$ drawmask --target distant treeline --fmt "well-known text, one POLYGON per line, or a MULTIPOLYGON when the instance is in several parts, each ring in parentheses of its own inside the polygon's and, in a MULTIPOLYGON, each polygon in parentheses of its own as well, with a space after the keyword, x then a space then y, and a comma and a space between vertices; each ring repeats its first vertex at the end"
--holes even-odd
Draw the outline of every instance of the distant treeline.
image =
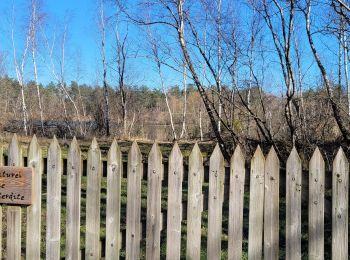
MULTIPOLYGON (((185 100, 184 90, 177 86, 169 87, 166 92, 144 86, 127 86, 126 91, 127 110, 125 129, 123 119, 119 91, 112 86, 108 87, 110 107, 110 122, 111 134, 123 138, 135 138, 165 140, 173 140, 174 136, 171 125, 170 115, 165 100, 165 94, 167 96, 175 130, 178 140, 185 121, 185 132, 180 138, 202 140, 214 139, 210 122, 198 92, 192 85, 188 85, 185 100), (182 113, 186 102, 186 114, 182 113)), ((65 86, 73 102, 61 90, 56 84, 40 85, 40 92, 43 110, 43 125, 40 119, 36 86, 34 82, 28 82, 24 88, 28 114, 28 134, 34 134, 50 137, 54 135, 69 138, 73 136, 86 137, 104 135, 103 104, 103 89, 99 86, 93 86, 72 82, 65 86)), ((289 140, 288 126, 284 116, 285 98, 267 93, 258 88, 252 88, 249 92, 249 109, 246 106, 248 90, 234 90, 225 85, 222 95, 231 99, 223 102, 224 110, 223 120, 234 129, 235 134, 239 136, 240 140, 251 140, 264 141, 264 129, 260 129, 260 123, 264 124, 275 141, 289 140), (248 114, 248 109, 253 112, 248 114)), ((302 100, 294 100, 302 107, 304 112, 300 113, 302 125, 298 129, 298 136, 309 142, 318 142, 316 140, 331 141, 340 136, 330 108, 330 103, 324 88, 320 87, 304 91, 302 100)), ((7 76, 0 78, 0 108, 1 118, 0 123, 1 131, 23 133, 23 128, 21 98, 21 88, 17 81, 7 76)), ((341 88, 334 88, 338 103, 346 105, 346 98, 341 88)), ((215 98, 214 88, 208 87, 207 92, 213 103, 218 102, 215 98)), ((222 134, 225 138, 230 139, 229 131, 222 127, 222 134)))

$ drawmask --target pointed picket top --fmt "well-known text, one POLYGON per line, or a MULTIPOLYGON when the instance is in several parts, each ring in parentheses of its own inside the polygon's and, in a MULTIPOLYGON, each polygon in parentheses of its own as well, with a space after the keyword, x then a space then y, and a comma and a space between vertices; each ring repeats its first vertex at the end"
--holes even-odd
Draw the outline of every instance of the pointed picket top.
POLYGON ((218 161, 224 160, 224 158, 220 149, 220 147, 218 143, 217 143, 210 157, 210 163, 212 163, 212 161, 216 160, 220 160, 218 161))
POLYGON ((270 160, 275 161, 279 161, 278 155, 277 154, 273 146, 272 146, 268 154, 266 159, 267 161, 270 160))
POLYGON ((294 146, 287 160, 286 167, 286 259, 301 259, 301 201, 302 179, 302 167, 301 160, 297 151, 294 146))
POLYGON ((344 152, 342 148, 343 147, 340 147, 333 162, 334 167, 346 167, 348 165, 348 161, 344 152))
POLYGON ((35 164, 36 161, 38 164, 41 159, 41 150, 40 146, 36 137, 36 135, 33 135, 32 139, 29 146, 28 159, 28 164, 33 166, 35 167, 35 165, 32 165, 34 163, 35 164))
POLYGON ((60 251, 60 244, 61 210, 61 186, 62 164, 61 149, 55 135, 51 141, 48 151, 47 160, 47 201, 46 199, 47 206, 47 210, 46 237, 46 253, 47 259, 59 259, 60 251))
POLYGON ((61 149, 58 141, 55 135, 50 143, 48 150, 48 159, 51 158, 53 163, 55 164, 59 162, 61 159, 61 149))
POLYGON ((8 157, 8 165, 11 166, 19 166, 22 164, 21 161, 21 152, 17 136, 18 135, 14 134, 11 141, 9 148, 8 157))
POLYGON ((94 137, 92 141, 89 149, 94 150, 99 150, 99 146, 97 141, 95 137, 94 137))
POLYGON ((263 153, 261 149, 260 145, 258 145, 255 151, 253 156, 256 157, 263 156, 263 153))
POLYGON ((170 154, 169 159, 171 158, 173 160, 181 160, 183 157, 182 153, 177 142, 175 142, 175 143, 170 154))
MULTIPOLYGON (((141 181, 143 173, 142 155, 140 151, 139 147, 136 141, 134 141, 130 149, 128 154, 127 171, 127 196, 126 239, 126 259, 140 259, 140 243, 142 235, 141 234, 141 181)), ((106 252, 106 256, 108 255, 106 252)))
POLYGON ((31 150, 33 151, 38 150, 39 146, 37 138, 35 134, 34 134, 31 140, 29 147, 29 154, 31 150))
POLYGON ((322 155, 318 147, 317 146, 310 160, 310 163, 308 164, 312 165, 319 164, 323 165, 323 169, 324 167, 324 160, 322 155))
POLYGON ((194 161, 192 162, 199 161, 203 162, 202 154, 197 142, 196 142, 193 148, 192 149, 192 150, 189 157, 189 161, 194 161))
POLYGON ((101 174, 101 161, 100 163, 101 157, 101 153, 96 138, 94 137, 89 148, 88 153, 88 165, 89 167, 88 172, 89 175, 90 171, 90 167, 91 169, 91 173, 95 172, 96 173, 99 175, 101 174))
POLYGON ((279 180, 279 172, 280 162, 277 154, 273 146, 272 146, 266 158, 265 167, 265 176, 267 182, 268 178, 269 180, 274 181, 279 180))
POLYGON ((237 145, 232 156, 231 157, 231 165, 234 162, 241 162, 245 163, 245 157, 241 148, 240 145, 237 145))
POLYGON ((349 169, 349 164, 345 154, 342 148, 340 147, 333 162, 332 195, 332 259, 348 259, 348 198, 349 190, 348 192, 349 176, 348 177, 349 169))
POLYGON ((188 193, 187 216, 187 234, 186 251, 186 255, 187 259, 200 259, 201 237, 201 213, 203 209, 203 205, 202 186, 204 171, 203 163, 203 159, 198 143, 195 143, 194 147, 193 147, 189 157, 188 182, 188 193))
MULTIPOLYGON (((90 164, 94 164, 94 166, 98 166, 100 163, 101 153, 99 147, 99 146, 95 137, 94 137, 89 148, 88 153, 88 163, 90 164)), ((97 174, 100 174, 100 171, 96 171, 97 174)), ((96 169, 96 167, 92 167, 95 169, 96 169)))
POLYGON ((18 138, 16 133, 14 134, 13 135, 11 141, 11 145, 17 143, 18 145, 18 138))
POLYGON ((289 161, 290 162, 297 162, 301 163, 301 160, 297 151, 294 145, 287 160, 287 165, 289 161))
POLYGON ((131 155, 139 157, 141 157, 141 152, 137 143, 137 141, 133 141, 132 145, 129 151, 129 156, 131 155))
POLYGON ((258 145, 254 153, 252 158, 252 162, 250 163, 253 163, 257 161, 263 162, 264 164, 265 160, 264 155, 261 149, 260 145, 258 145))
POLYGON ((244 195, 245 171, 245 158, 240 145, 237 145, 231 158, 230 163, 230 173, 229 196, 229 218, 228 241, 228 259, 241 259, 242 255, 242 245, 243 223, 243 217, 244 195))
POLYGON ((115 138, 114 138, 111 145, 109 150, 107 156, 108 161, 113 162, 117 162, 117 153, 120 153, 120 149, 118 144, 115 138))
POLYGON ((317 146, 309 162, 309 193, 308 216, 308 223, 309 221, 308 229, 309 233, 308 241, 308 245, 309 256, 313 256, 313 259, 323 259, 324 253, 324 199, 325 167, 325 163, 320 151, 317 146))
POLYGON ((60 146, 57 139, 55 135, 54 136, 51 142, 50 143, 49 147, 49 151, 53 151, 52 152, 59 150, 57 149, 60 149, 60 146))
POLYGON ((155 142, 152 146, 151 150, 149 154, 148 159, 149 162, 153 160, 154 161, 160 161, 161 163, 162 158, 162 154, 158 144, 155 142))
POLYGON ((148 157, 148 172, 147 203, 147 214, 146 237, 146 259, 159 259, 160 251, 160 243, 161 217, 161 189, 162 185, 161 182, 163 178, 163 174, 162 155, 159 147, 157 143, 154 143, 148 157))
POLYGON ((264 240, 264 257, 267 259, 278 259, 279 231, 279 172, 280 166, 279 159, 273 146, 272 146, 266 158, 265 169, 265 180, 264 215, 264 240))
POLYGON ((75 136, 74 136, 72 141, 71 142, 69 149, 69 154, 76 153, 79 149, 79 145, 75 136))

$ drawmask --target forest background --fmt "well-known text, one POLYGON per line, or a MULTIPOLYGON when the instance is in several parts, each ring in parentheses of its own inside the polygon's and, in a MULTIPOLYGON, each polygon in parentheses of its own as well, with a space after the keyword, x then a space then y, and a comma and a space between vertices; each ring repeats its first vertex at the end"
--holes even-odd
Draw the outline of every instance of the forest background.
POLYGON ((42 1, 38 0, 18 1, 5 0, 0 3, 1 16, 0 31, 0 127, 2 134, 17 132, 23 135, 56 136, 61 138, 101 136, 116 136, 121 139, 217 141, 226 159, 231 155, 234 144, 262 143, 274 146, 278 152, 294 145, 307 150, 315 145, 350 144, 350 87, 348 71, 349 56, 348 49, 350 8, 345 0, 302 1, 252 0, 233 1, 225 0, 149 0, 127 1, 109 0, 87 1, 42 1))

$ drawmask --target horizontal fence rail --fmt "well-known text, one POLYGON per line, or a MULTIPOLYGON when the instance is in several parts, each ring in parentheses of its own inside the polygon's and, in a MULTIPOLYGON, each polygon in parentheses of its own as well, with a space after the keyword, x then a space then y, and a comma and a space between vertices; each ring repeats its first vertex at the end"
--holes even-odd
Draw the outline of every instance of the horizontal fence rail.
POLYGON ((208 259, 241 259, 245 257, 252 259, 300 259, 304 257, 311 259, 348 259, 348 220, 349 164, 343 149, 339 149, 333 161, 331 188, 326 189, 325 163, 320 150, 316 148, 309 162, 307 178, 303 177, 302 162, 295 147, 287 159, 285 169, 281 169, 279 159, 273 146, 265 157, 258 145, 247 169, 245 156, 241 148, 237 145, 230 161, 226 165, 218 144, 211 152, 208 169, 197 143, 185 156, 176 142, 173 146, 168 161, 164 162, 160 146, 154 143, 145 161, 137 143, 133 142, 125 160, 117 141, 113 139, 106 157, 102 158, 100 148, 96 139, 92 140, 87 156, 83 158, 78 141, 74 138, 64 156, 56 137, 51 142, 45 156, 35 136, 31 140, 25 161, 22 153, 22 149, 15 134, 10 144, 0 148, 0 165, 21 166, 26 165, 34 168, 32 205, 25 207, 0 205, 1 249, 1 258, 16 259, 23 257, 27 259, 102 259, 150 259, 200 259, 204 257, 208 259), (330 216, 327 221, 326 204, 327 198, 331 200, 330 216), (305 186, 308 190, 306 202, 302 202, 305 186), (327 243, 326 231, 332 237, 327 243))

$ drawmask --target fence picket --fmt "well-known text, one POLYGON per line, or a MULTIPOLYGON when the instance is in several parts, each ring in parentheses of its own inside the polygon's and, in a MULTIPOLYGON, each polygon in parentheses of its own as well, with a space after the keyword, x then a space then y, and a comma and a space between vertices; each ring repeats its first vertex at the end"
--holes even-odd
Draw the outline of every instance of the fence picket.
POLYGON ((88 152, 87 165, 87 184, 86 207, 86 238, 85 255, 85 259, 100 259, 101 255, 100 250, 100 204, 101 182, 102 169, 101 168, 101 153, 97 143, 96 138, 93 138, 91 145, 88 152))
MULTIPOLYGON (((258 145, 251 161, 249 207, 248 259, 279 259, 279 198, 280 164, 276 151, 272 147, 266 159, 258 145)), ((322 260, 325 256, 324 234, 325 194, 326 190, 325 163, 317 147, 309 163, 308 227, 309 231, 308 255, 311 260, 322 260)), ((105 259, 119 259, 121 243, 120 223, 121 219, 122 180, 123 168, 121 150, 114 139, 107 156, 106 233, 105 259)), ((349 163, 341 147, 333 161, 332 184, 332 259, 348 259, 348 205, 349 163)), ((47 167, 46 242, 46 259, 60 259, 61 207, 61 180, 63 167, 60 147, 55 136, 49 145, 47 167)), ((87 170, 85 259, 101 259, 100 220, 102 166, 101 151, 94 137, 88 152, 87 170)), ((189 157, 187 204, 187 218, 186 259, 197 260, 201 259, 201 244, 203 200, 202 187, 204 179, 203 158, 197 142, 193 148, 189 157)), ((143 170, 142 155, 135 141, 128 153, 126 223, 126 259, 131 260, 140 258, 142 232, 141 225, 141 189, 143 170)), ((162 155, 158 144, 154 143, 148 157, 146 244, 146 260, 160 259, 162 219, 161 197, 163 174, 162 155)), ((286 260, 301 260, 301 210, 302 162, 294 146, 286 162, 286 260)), ((183 156, 176 142, 169 157, 166 245, 166 259, 181 259, 181 247, 183 179, 183 156)), ((66 213, 66 259, 80 259, 80 222, 82 162, 80 149, 75 137, 68 150, 66 213)), ((207 259, 221 259, 221 250, 225 172, 224 158, 217 144, 209 160, 208 224, 207 241, 207 259)), ((231 158, 228 224, 228 259, 238 260, 242 258, 244 195, 245 183, 245 159, 241 149, 238 145, 231 158)), ((25 257, 29 259, 41 259, 41 213, 43 157, 35 134, 28 148, 28 166, 34 169, 32 182, 33 188, 32 204, 26 208, 26 232, 25 257)), ((0 250, 0 258, 13 259, 20 259, 22 251, 22 207, 9 205, 6 208, 7 230, 6 251, 0 250)), ((8 166, 22 166, 24 162, 17 136, 13 135, 8 151, 8 166)), ((0 166, 4 164, 3 148, 0 144, 0 166)), ((0 230, 2 227, 2 209, 0 205, 0 230)), ((3 239, 0 235, 0 248, 3 239)))
POLYGON ((127 209, 126 242, 126 259, 128 260, 139 259, 140 255, 141 228, 141 182, 143 170, 142 157, 141 153, 136 141, 134 141, 129 152, 128 157, 128 167, 127 200, 127 209))
POLYGON ((66 228, 66 259, 71 260, 76 260, 80 259, 80 213, 81 191, 81 154, 79 146, 75 137, 74 137, 70 145, 68 153, 67 185, 67 205, 66 228))
POLYGON ((264 200, 264 181, 265 163, 265 159, 260 146, 258 146, 252 158, 251 163, 250 186, 249 209, 250 207, 249 216, 249 221, 248 254, 248 258, 254 260, 260 260, 262 257, 263 231, 263 220, 264 212, 263 214, 264 200))
POLYGON ((173 148, 169 157, 168 194, 167 234, 167 259, 180 259, 181 247, 181 232, 182 210, 182 192, 183 170, 183 157, 179 147, 176 142, 173 148))
POLYGON ((349 164, 345 154, 344 153, 342 148, 340 148, 333 162, 332 194, 332 260, 348 259, 348 202, 349 164))
POLYGON ((48 152, 47 169, 47 200, 46 237, 46 258, 49 259, 56 260, 60 259, 60 237, 61 215, 61 187, 62 165, 61 149, 57 140, 55 136, 50 144, 48 152))
MULTIPOLYGON (((21 207, 17 206, 8 206, 7 209, 7 254, 6 259, 21 259, 21 217, 22 213, 21 211, 21 207)), ((8 166, 22 166, 22 155, 20 146, 18 142, 17 136, 18 135, 14 134, 11 141, 9 148, 8 155, 8 166)))
POLYGON ((161 197, 162 179, 163 173, 162 160, 162 156, 161 152, 157 143, 153 144, 153 145, 148 157, 148 176, 147 199, 147 213, 146 236, 146 260, 155 260, 160 259, 160 241, 161 219, 161 197))
POLYGON ((244 196, 245 172, 245 159, 241 149, 238 144, 231 158, 230 165, 231 170, 230 179, 229 207, 229 221, 228 244, 228 259, 235 260, 240 260, 242 257, 242 247, 243 225, 243 218, 244 196))
POLYGON ((121 189, 122 161, 121 152, 116 140, 114 139, 108 153, 107 158, 107 198, 106 221, 106 259, 109 260, 119 259, 119 255, 121 239, 120 234, 120 206, 121 200, 120 195, 121 189))
POLYGON ((325 178, 325 164, 319 149, 317 147, 309 163, 309 203, 308 207, 309 215, 309 260, 320 260, 324 259, 324 200, 325 178))
POLYGON ((201 238, 201 214, 203 210, 203 203, 202 186, 204 175, 203 159, 201 152, 197 143, 196 142, 189 157, 188 185, 187 217, 187 232, 186 251, 186 255, 187 259, 200 260, 201 238))
POLYGON ((28 166, 33 168, 34 172, 32 181, 33 191, 32 201, 32 205, 27 207, 27 234, 30 234, 30 236, 27 235, 26 240, 26 259, 40 259, 40 250, 41 228, 41 198, 42 178, 42 174, 43 168, 42 161, 41 148, 39 144, 35 135, 34 135, 32 139, 29 147, 28 160, 28 166))
POLYGON ((225 172, 224 163, 224 159, 221 152, 218 144, 217 144, 210 158, 209 173, 209 187, 208 210, 208 230, 207 247, 207 251, 208 259, 221 259, 221 243, 222 221, 222 211, 224 190, 225 172))
POLYGON ((286 260, 296 260, 301 259, 301 199, 302 177, 302 167, 300 158, 294 146, 291 152, 287 161, 286 170, 286 260))
POLYGON ((265 186, 264 209, 264 259, 278 259, 279 247, 279 171, 280 167, 279 160, 274 148, 272 147, 269 152, 266 159, 265 166, 265 186))

